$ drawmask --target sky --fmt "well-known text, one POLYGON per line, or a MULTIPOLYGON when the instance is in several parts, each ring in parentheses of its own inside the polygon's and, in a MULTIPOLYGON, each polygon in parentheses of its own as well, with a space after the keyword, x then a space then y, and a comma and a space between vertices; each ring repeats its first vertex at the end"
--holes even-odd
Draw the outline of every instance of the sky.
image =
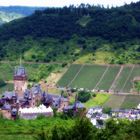
POLYGON ((120 6, 124 4, 125 3, 130 4, 128 3, 140 1, 138 0, 0 0, 0 6, 10 6, 8 5, 13 6, 13 5, 26 6, 38 6, 53 7, 57 7, 70 6, 68 5, 73 4, 77 6, 78 5, 82 3, 88 4, 86 3, 93 5, 93 4, 96 5, 98 4, 106 6, 108 5, 111 6, 120 6))

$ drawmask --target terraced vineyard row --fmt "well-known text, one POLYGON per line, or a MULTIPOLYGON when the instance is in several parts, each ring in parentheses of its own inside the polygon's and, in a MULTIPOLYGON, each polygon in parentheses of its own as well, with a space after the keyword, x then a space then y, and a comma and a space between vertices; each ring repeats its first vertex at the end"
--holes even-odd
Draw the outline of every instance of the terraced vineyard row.
POLYGON ((118 92, 129 93, 132 88, 133 83, 132 82, 135 76, 140 76, 140 66, 136 65, 129 66, 105 65, 84 65, 84 66, 74 64, 76 65, 71 65, 67 72, 65 73, 58 83, 59 86, 62 87, 69 86, 67 87, 78 88, 84 88, 92 90, 94 89, 98 90, 102 90, 107 91, 111 90, 115 92, 118 92))
POLYGON ((140 95, 119 95, 115 94, 117 95, 111 95, 111 96, 108 100, 103 106, 106 107, 110 107, 114 109, 120 109, 118 108, 123 109, 136 108, 140 102, 140 95))

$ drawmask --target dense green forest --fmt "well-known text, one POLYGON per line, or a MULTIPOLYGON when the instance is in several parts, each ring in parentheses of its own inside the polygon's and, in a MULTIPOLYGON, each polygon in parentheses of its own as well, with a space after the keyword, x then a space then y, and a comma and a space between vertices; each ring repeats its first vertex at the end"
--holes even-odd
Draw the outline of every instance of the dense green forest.
POLYGON ((8 140, 15 140, 13 139, 20 140, 50 140, 127 140, 125 139, 132 140, 139 140, 140 136, 140 122, 139 120, 131 122, 132 121, 124 120, 117 120, 119 121, 108 120, 105 128, 99 129, 93 126, 87 118, 69 118, 65 119, 60 117, 49 118, 41 117, 37 118, 39 119, 27 121, 29 120, 15 120, 17 121, 3 119, 2 117, 0 120, 0 133, 1 139, 8 140))
POLYGON ((81 4, 79 7, 72 6, 60 8, 48 8, 42 11, 37 10, 35 13, 30 16, 11 22, 0 27, 0 59, 4 60, 5 59, 16 60, 21 54, 26 61, 39 61, 46 62, 55 61, 60 62, 64 61, 71 62, 75 61, 90 54, 93 57, 87 58, 89 61, 94 63, 98 58, 96 52, 100 55, 107 53, 104 59, 104 63, 118 64, 129 63, 140 63, 140 2, 136 3, 132 3, 129 5, 125 5, 121 7, 111 8, 106 8, 99 6, 93 6, 81 4))

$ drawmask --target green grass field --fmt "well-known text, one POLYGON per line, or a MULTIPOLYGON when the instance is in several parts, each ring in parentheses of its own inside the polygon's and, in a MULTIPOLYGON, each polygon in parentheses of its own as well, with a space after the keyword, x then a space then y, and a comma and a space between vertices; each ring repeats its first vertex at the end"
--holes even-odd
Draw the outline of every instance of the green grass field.
POLYGON ((134 108, 138 106, 139 103, 140 105, 140 95, 128 95, 127 97, 126 95, 124 102, 122 103, 121 108, 134 108))
POLYGON ((1 94, 5 91, 11 91, 15 88, 14 87, 12 83, 7 83, 9 84, 4 85, 6 86, 0 87, 0 94, 1 94))
POLYGON ((92 97, 90 100, 85 103, 84 104, 86 108, 88 108, 96 106, 101 106, 109 99, 111 95, 110 94, 106 94, 100 93, 95 95, 97 96, 96 97, 92 97))
POLYGON ((133 82, 132 84, 133 77, 140 76, 140 66, 136 66, 136 64, 133 69, 133 66, 123 66, 121 70, 121 66, 114 65, 110 66, 107 70, 107 65, 84 65, 78 65, 74 64, 76 65, 71 65, 67 72, 65 73, 58 83, 58 85, 63 87, 68 86, 74 88, 84 88, 92 90, 93 89, 105 90, 106 91, 110 89, 116 92, 120 92, 127 93, 131 92, 133 82), (80 70, 80 66, 82 67, 80 70))
POLYGON ((29 135, 24 134, 26 135, 23 134, 22 135, 20 134, 10 134, 12 135, 9 134, 7 135, 0 135, 1 140, 34 140, 38 137, 34 135, 30 135, 32 134, 29 135))
POLYGON ((111 95, 111 96, 108 100, 104 105, 104 107, 112 107, 110 108, 116 109, 120 108, 120 107, 124 101, 125 99, 125 95, 111 95))
POLYGON ((18 119, 14 121, 13 120, 9 120, 1 118, 0 119, 0 140, 43 140, 42 138, 38 137, 40 133, 44 132, 46 134, 44 135, 50 134, 51 129, 56 125, 60 126, 65 125, 65 129, 66 127, 67 129, 74 125, 74 119, 63 119, 59 117, 40 117, 40 118, 33 120, 28 120, 18 119))

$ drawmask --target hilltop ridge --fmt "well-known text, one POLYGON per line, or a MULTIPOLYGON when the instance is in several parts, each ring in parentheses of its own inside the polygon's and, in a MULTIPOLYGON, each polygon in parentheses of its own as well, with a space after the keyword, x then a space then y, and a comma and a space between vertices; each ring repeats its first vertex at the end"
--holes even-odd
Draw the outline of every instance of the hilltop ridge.
POLYGON ((93 6, 81 4, 79 7, 69 6, 71 7, 55 8, 48 8, 42 11, 37 10, 35 13, 30 16, 11 22, 0 27, 0 49, 2 53, 0 53, 0 58, 3 59, 7 58, 13 60, 19 57, 20 53, 26 61, 41 61, 45 62, 56 61, 61 61, 65 60, 67 62, 79 61, 83 63, 87 62, 90 63, 109 63, 113 64, 134 63, 139 63, 140 47, 140 2, 136 3, 132 3, 129 5, 125 5, 121 7, 111 8, 106 8, 98 6, 93 6))

